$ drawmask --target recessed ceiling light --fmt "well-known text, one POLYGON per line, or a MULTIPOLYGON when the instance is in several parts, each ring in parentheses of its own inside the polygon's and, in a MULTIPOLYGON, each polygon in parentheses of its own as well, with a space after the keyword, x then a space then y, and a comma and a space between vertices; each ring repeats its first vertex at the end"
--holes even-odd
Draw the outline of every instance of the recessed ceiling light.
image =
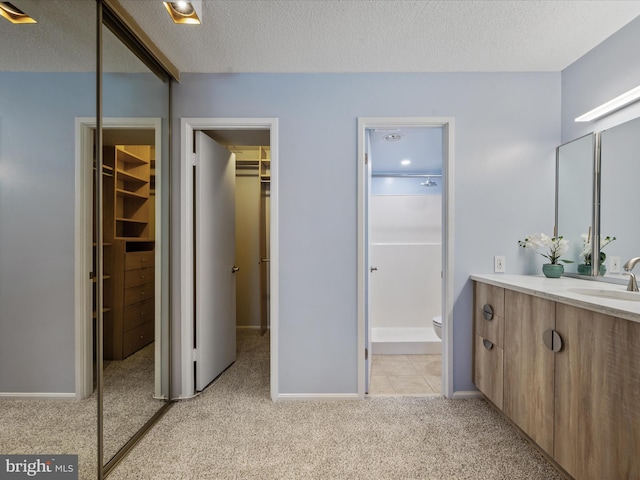
POLYGON ((404 159, 401 161, 401 165, 405 165, 404 166, 412 164, 410 163, 412 162, 408 159, 404 159))
POLYGON ((12 23, 17 24, 33 24, 37 21, 19 9, 9 2, 0 2, 0 15, 12 23))
POLYGON ((163 2, 169 15, 176 24, 190 24, 192 25, 201 24, 199 13, 201 14, 201 7, 202 3, 201 0, 194 0, 190 1, 163 2))

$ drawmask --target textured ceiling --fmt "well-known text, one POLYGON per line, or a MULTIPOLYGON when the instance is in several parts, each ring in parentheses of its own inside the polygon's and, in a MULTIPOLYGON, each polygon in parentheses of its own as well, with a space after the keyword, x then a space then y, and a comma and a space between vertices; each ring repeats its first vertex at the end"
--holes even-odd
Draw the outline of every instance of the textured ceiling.
POLYGON ((119 0, 125 8, 181 72, 440 72, 465 71, 560 71, 640 14, 640 1, 522 0, 518 1, 440 0, 405 1, 399 0, 203 0, 202 26, 173 25, 159 0, 119 0))
MULTIPOLYGON (((640 14, 640 1, 590 0, 522 1, 436 0, 203 0, 203 26, 176 25, 171 22, 160 0, 119 0, 124 7, 181 72, 428 72, 469 71, 560 71, 640 14)), ((14 26, 0 18, 0 71, 95 71, 95 0, 12 0, 14 4, 36 18, 38 24, 14 26)), ((109 71, 140 71, 139 63, 106 35, 105 66, 109 71)))

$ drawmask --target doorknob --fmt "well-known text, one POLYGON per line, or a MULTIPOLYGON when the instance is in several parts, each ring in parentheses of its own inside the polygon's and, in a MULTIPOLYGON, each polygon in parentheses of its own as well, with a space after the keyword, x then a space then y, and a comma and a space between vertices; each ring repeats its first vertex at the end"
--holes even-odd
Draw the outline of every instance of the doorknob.
POLYGON ((374 266, 370 267, 370 272, 378 271, 378 268, 376 267, 372 267, 374 266))
POLYGON ((239 272, 240 268, 234 265, 234 267, 233 265, 231 270, 233 274, 234 273, 239 272))

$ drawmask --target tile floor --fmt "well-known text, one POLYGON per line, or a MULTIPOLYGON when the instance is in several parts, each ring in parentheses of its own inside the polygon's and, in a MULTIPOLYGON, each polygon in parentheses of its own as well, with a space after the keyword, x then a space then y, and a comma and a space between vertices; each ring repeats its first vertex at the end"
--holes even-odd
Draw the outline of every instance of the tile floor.
POLYGON ((441 395, 441 355, 372 355, 371 382, 369 390, 369 395, 441 395))

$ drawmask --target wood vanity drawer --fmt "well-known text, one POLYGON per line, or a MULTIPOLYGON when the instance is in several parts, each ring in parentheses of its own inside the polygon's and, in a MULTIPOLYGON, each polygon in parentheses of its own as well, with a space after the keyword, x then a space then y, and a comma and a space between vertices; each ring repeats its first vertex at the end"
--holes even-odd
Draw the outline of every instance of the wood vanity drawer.
POLYGON ((502 348, 504 335, 505 297, 504 289, 483 283, 475 282, 474 309, 474 318, 475 334, 481 336, 502 348))
POLYGON ((153 249, 148 251, 130 252, 125 253, 125 271, 144 268, 153 267, 154 263, 155 255, 153 249))
POLYGON ((474 358, 474 382, 480 391, 497 407, 502 410, 504 394, 503 387, 504 355, 503 349, 478 334, 475 338, 474 358))
POLYGON ((145 284, 127 288, 124 291, 124 306, 132 305, 132 304, 140 302, 150 298, 153 298, 154 294, 154 284, 152 283, 145 284))
POLYGON ((148 283, 154 280, 154 276, 155 270, 153 266, 146 268, 131 270, 125 272, 124 288, 127 288, 148 283))
POLYGON ((150 321, 141 325, 140 325, 129 331, 124 333, 123 344, 123 352, 125 357, 133 353, 152 342, 154 339, 154 321, 150 321))
POLYGON ((152 298, 145 301, 133 304, 124 308, 123 325, 123 329, 125 332, 142 324, 154 320, 154 299, 152 298))

